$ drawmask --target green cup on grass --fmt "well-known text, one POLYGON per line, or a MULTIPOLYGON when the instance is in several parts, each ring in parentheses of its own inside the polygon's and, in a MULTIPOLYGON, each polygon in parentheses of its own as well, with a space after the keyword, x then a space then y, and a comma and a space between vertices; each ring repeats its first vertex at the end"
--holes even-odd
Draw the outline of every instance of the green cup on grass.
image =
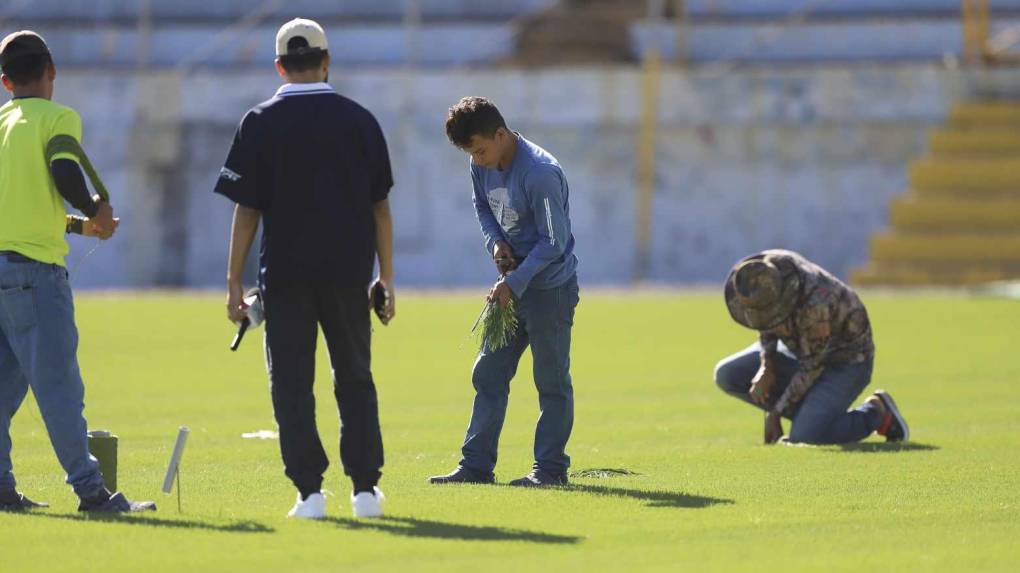
POLYGON ((107 430, 93 430, 88 433, 89 451, 98 460, 100 472, 103 477, 106 487, 112 492, 117 492, 117 469, 118 437, 107 430))

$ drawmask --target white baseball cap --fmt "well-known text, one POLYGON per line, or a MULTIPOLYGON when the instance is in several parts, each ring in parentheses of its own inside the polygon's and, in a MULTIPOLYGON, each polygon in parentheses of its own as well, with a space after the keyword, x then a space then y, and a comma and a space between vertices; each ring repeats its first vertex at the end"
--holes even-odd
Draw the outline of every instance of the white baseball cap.
POLYGON ((284 24, 279 30, 276 37, 276 56, 297 55, 328 51, 328 44, 324 30, 317 22, 308 19, 296 18, 284 24))

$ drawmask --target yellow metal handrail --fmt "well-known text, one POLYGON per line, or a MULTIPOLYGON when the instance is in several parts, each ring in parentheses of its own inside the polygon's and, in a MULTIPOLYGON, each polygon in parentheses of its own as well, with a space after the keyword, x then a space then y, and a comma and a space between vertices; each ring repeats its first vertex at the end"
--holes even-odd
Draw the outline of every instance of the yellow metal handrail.
POLYGON ((961 21, 963 37, 963 54, 966 62, 974 64, 985 62, 988 51, 989 22, 990 18, 989 9, 989 0, 962 0, 961 13, 961 21))
POLYGON ((961 25, 963 37, 963 51, 964 61, 970 64, 1020 64, 1020 54, 1010 53, 1010 50, 1020 44, 1020 26, 1013 26, 990 37, 990 24, 992 16, 990 11, 989 0, 962 0, 961 7, 961 25))

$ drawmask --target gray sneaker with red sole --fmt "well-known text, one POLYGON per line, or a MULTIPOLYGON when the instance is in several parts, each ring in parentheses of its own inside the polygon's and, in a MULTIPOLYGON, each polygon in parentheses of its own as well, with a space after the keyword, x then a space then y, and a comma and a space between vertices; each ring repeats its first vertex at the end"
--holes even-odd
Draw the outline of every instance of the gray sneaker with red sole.
POLYGON ((910 434, 909 427, 898 407, 890 394, 883 390, 878 390, 873 394, 880 399, 885 407, 886 411, 886 417, 879 429, 878 433, 885 436, 887 442, 899 442, 909 440, 910 434))

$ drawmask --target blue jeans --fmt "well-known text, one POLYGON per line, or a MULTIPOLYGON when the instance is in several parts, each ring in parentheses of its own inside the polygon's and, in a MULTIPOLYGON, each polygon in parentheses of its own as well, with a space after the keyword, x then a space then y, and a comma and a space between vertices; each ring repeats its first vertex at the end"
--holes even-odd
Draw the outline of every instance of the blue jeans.
MULTIPOLYGON (((882 421, 880 410, 868 402, 855 409, 847 411, 851 404, 870 383, 873 365, 873 358, 861 363, 825 368, 793 414, 789 437, 792 442, 819 444, 837 444, 854 442, 864 439, 879 427, 882 421)), ((715 382, 724 392, 758 407, 749 397, 750 384, 760 367, 760 345, 756 343, 748 348, 720 361, 715 370, 715 382)), ((780 342, 776 361, 777 385, 770 397, 771 402, 778 400, 799 368, 799 360, 780 342)))
POLYGON ((462 449, 462 466, 483 473, 491 473, 496 466, 498 441, 505 417, 509 394, 509 386, 524 350, 530 345, 533 357, 534 379, 539 395, 540 415, 536 428, 534 448, 534 468, 556 474, 564 474, 571 463, 565 449, 572 430, 574 413, 573 389, 570 373, 570 342, 575 308, 579 301, 579 288, 575 274, 566 284, 550 289, 528 289, 518 304, 519 327, 516 335, 507 346, 495 351, 483 347, 475 362, 472 379, 476 391, 470 423, 462 449))
POLYGON ((58 459, 67 475, 66 480, 80 497, 92 496, 104 487, 96 459, 89 454, 86 424, 83 414, 84 389, 76 356, 78 339, 71 291, 66 270, 62 266, 39 263, 16 255, 0 255, 0 490, 13 489, 16 485, 12 469, 10 428, 11 420, 31 387, 58 459))

